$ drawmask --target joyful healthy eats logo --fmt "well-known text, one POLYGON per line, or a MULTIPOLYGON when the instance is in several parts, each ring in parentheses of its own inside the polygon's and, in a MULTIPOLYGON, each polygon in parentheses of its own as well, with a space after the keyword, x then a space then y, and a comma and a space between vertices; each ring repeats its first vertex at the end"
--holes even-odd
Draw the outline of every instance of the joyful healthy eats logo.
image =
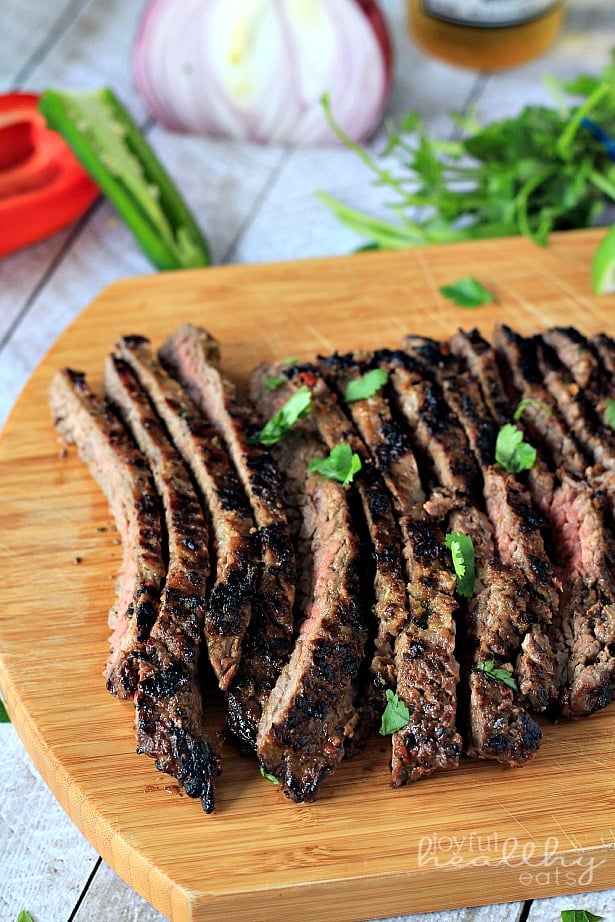
POLYGON ((563 854, 559 839, 554 836, 547 838, 544 843, 530 842, 521 842, 514 836, 503 837, 496 832, 483 835, 473 833, 461 837, 441 835, 423 836, 419 842, 418 855, 418 867, 508 867, 518 870, 520 884, 525 887, 550 887, 554 885, 581 888, 590 887, 593 882, 595 870, 605 864, 606 860, 585 854, 563 854))

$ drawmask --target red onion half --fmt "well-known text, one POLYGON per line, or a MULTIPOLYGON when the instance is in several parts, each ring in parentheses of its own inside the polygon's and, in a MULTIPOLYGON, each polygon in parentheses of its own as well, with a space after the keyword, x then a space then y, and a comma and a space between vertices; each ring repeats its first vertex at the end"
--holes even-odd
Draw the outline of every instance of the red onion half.
POLYGON ((322 94, 328 93, 335 122, 355 141, 363 140, 375 129, 382 115, 390 87, 392 55, 388 31, 383 17, 374 0, 152 0, 143 13, 133 51, 135 81, 150 110, 165 126, 175 130, 268 143, 311 145, 339 142, 327 124, 321 104, 322 94))

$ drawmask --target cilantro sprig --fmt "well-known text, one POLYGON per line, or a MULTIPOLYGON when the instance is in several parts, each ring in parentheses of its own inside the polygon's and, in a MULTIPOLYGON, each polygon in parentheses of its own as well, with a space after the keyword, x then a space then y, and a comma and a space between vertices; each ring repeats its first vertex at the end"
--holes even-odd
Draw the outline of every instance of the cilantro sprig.
POLYGON ((518 685, 511 671, 506 668, 496 667, 494 659, 489 659, 476 665, 475 670, 483 673, 488 676, 501 682, 514 690, 518 690, 518 685))
POLYGON ((381 721, 380 734, 384 736, 392 734, 403 728, 408 723, 410 716, 410 712, 407 705, 390 689, 386 689, 386 696, 387 703, 381 721))
POLYGON ((263 428, 250 439, 251 442, 269 446, 276 444, 287 436, 297 422, 308 415, 311 407, 312 400, 311 393, 308 387, 304 385, 296 391, 266 424, 263 428))
MULTIPOLYGON (((511 473, 518 473, 532 468, 536 462, 537 452, 534 446, 525 441, 523 431, 517 426, 511 423, 503 426, 497 435, 495 450, 495 458, 502 468, 511 473)), ((523 398, 519 403, 513 415, 513 419, 517 421, 524 415, 534 418, 541 411, 551 416, 551 410, 548 405, 538 398, 523 398)))
POLYGON ((360 471, 362 466, 360 456, 353 452, 350 446, 346 443, 340 443, 332 448, 328 457, 323 459, 315 458, 308 462, 308 472, 316 472, 328 479, 336 481, 345 486, 352 482, 356 473, 360 471))
POLYGON ((475 578, 475 559, 473 542, 469 536, 461 532, 450 532, 445 537, 445 542, 451 553, 453 565, 456 575, 456 592, 460 595, 467 598, 472 597, 475 578))
POLYGON ((346 403, 356 402, 361 400, 368 399, 376 394, 386 383, 388 379, 388 374, 382 369, 376 368, 367 372, 359 378, 349 381, 345 390, 344 399, 346 403))
POLYGON ((439 290, 442 295, 450 299, 458 306, 465 308, 473 308, 494 302, 494 296, 479 280, 471 276, 467 276, 456 281, 452 284, 441 286, 439 290))
POLYGON ((554 107, 530 105, 512 117, 481 125, 472 113, 452 113, 452 119, 462 136, 459 142, 430 138, 422 115, 412 111, 392 126, 381 157, 375 157, 345 134, 333 118, 328 98, 323 98, 323 108, 333 130, 369 169, 377 186, 385 188, 392 220, 377 218, 321 192, 318 196, 339 218, 375 248, 398 249, 420 245, 509 236, 521 234, 544 246, 552 231, 591 226, 615 197, 615 168, 608 147, 588 125, 588 119, 610 138, 615 134, 615 57, 598 77, 583 75, 568 83, 547 78, 558 105, 554 107))
POLYGON ((511 473, 518 473, 532 468, 536 461, 537 451, 531 444, 525 441, 523 431, 513 424, 506 424, 500 429, 496 440, 495 453, 495 458, 502 468, 511 473))

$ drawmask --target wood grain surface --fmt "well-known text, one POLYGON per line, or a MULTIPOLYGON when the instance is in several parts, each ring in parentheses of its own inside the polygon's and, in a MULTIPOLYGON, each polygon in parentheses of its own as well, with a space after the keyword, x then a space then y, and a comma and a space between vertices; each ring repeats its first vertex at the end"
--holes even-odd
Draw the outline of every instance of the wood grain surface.
MULTIPOLYGON (((497 319, 530 333, 553 323, 573 323, 589 334, 603 328, 614 334, 615 297, 593 298, 589 282, 589 264, 602 231, 559 234, 545 250, 522 240, 493 241, 394 253, 171 273, 125 280, 104 291, 59 340, 32 377, 9 419, 0 444, 0 525, 3 598, 0 610, 0 687, 9 712, 31 756, 62 806, 109 864, 159 910, 173 920, 351 920, 525 898, 611 887, 615 874, 615 706, 583 721, 544 726, 543 746, 532 764, 517 771, 465 760, 460 769, 393 792, 388 785, 388 741, 377 737, 362 756, 343 765, 323 786, 316 804, 299 806, 287 802, 230 743, 223 743, 217 812, 209 818, 135 750, 131 706, 110 697, 101 678, 107 647, 107 618, 121 553, 105 500, 73 450, 61 453, 47 408, 47 384, 58 366, 84 369, 93 385, 100 385, 104 357, 117 336, 134 332, 150 336, 156 345, 184 319, 207 326, 221 341, 224 369, 241 383, 257 360, 393 344, 409 331, 447 337, 458 327, 478 326, 487 336, 497 319), (470 311, 456 308, 438 293, 439 287, 471 272, 496 294, 496 304, 470 311)), ((212 724, 221 725, 220 706, 212 703, 212 724)))

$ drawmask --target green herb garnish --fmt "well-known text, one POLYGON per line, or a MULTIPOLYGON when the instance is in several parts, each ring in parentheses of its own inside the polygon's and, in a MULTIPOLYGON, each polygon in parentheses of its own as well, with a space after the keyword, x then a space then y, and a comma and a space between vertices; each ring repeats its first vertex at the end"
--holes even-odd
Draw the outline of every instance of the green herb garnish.
POLYGON ((488 676, 502 682, 502 683, 515 690, 518 690, 517 683, 511 671, 500 667, 496 667, 494 659, 490 659, 475 666, 476 671, 482 672, 488 676))
POLYGON ((359 455, 353 452, 350 446, 344 442, 333 447, 327 458, 310 460, 308 464, 308 472, 316 471, 322 476, 328 479, 337 481, 343 485, 347 485, 353 481, 354 475, 360 471, 362 465, 359 455))
POLYGON ((392 734, 403 728, 408 722, 410 717, 410 713, 408 708, 404 701, 399 699, 398 695, 394 693, 391 689, 386 689, 386 695, 387 703, 382 716, 381 726, 379 731, 381 735, 387 735, 392 734))
POLYGON ((266 780, 272 784, 280 786, 279 780, 272 774, 266 771, 263 765, 260 765, 259 768, 261 774, 266 780))
POLYGON ((474 277, 469 276, 458 280, 452 284, 442 286, 439 290, 442 295, 450 299, 457 305, 464 308, 472 308, 493 302, 494 298, 492 293, 474 277))
POLYGON ((349 381, 347 385, 344 397, 345 402, 349 403, 367 399, 373 396, 386 384, 388 377, 387 373, 383 369, 377 368, 367 372, 359 378, 349 381))
POLYGON ((17 917, 17 922, 34 922, 33 918, 29 912, 25 910, 21 910, 17 917))
POLYGON ((570 910, 561 910, 561 922, 603 922, 605 917, 596 915, 587 910, 581 910, 574 909, 570 910))
POLYGON ((445 540, 446 546, 450 549, 454 568, 456 575, 456 592, 460 595, 468 598, 472 596, 475 578, 475 568, 474 549, 472 539, 466 534, 459 532, 453 532, 446 535, 445 540))
POLYGON ((271 391, 275 391, 280 387, 287 381, 286 377, 281 375, 282 376, 267 376, 263 378, 263 386, 267 389, 271 391))
POLYGON ((559 95, 556 108, 531 104, 514 117, 499 120, 482 127, 472 113, 451 116, 462 137, 458 142, 429 137, 422 115, 412 111, 392 127, 380 159, 352 140, 334 121, 328 97, 322 99, 324 111, 333 130, 370 170, 376 184, 387 189, 391 221, 372 216, 320 192, 319 198, 348 226, 380 249, 397 249, 426 244, 501 237, 521 234, 544 246, 553 230, 592 226, 598 217, 615 198, 615 167, 606 145, 586 126, 588 117, 608 135, 615 134, 615 63, 613 59, 598 77, 584 76, 568 84, 550 79, 551 88, 559 95))
POLYGON ((286 437, 296 423, 301 419, 308 415, 311 405, 311 392, 305 384, 295 393, 289 399, 265 425, 260 431, 251 437, 250 441, 268 446, 274 445, 286 437))
POLYGON ((508 472, 515 473, 530 469, 534 466, 537 455, 536 449, 524 440, 524 434, 515 424, 506 424, 500 430, 496 439, 495 458, 502 468, 508 472))
POLYGON ((2 700, 0 700, 0 723, 10 723, 10 719, 2 700))
POLYGON ((605 412, 605 419, 607 423, 611 428, 615 430, 615 399, 608 398, 606 401, 605 412))

